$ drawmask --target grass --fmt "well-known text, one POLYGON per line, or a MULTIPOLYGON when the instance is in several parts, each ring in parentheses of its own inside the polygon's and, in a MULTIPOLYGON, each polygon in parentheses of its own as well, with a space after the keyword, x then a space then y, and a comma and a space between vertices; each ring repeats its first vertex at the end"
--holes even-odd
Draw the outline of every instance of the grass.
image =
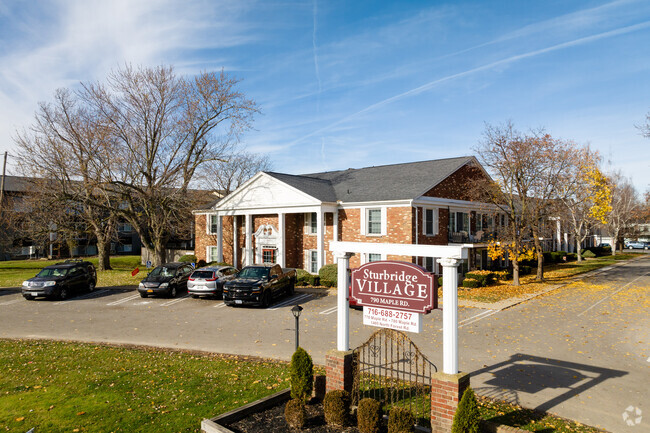
MULTIPOLYGON (((511 281, 500 281, 496 284, 484 287, 472 288, 459 287, 458 292, 459 299, 489 303, 493 303, 512 298, 520 297, 542 291, 556 285, 565 283, 574 276, 610 265, 623 260, 627 260, 637 256, 632 253, 624 253, 613 256, 604 256, 579 262, 562 263, 545 266, 544 281, 540 282, 535 281, 537 268, 533 266, 531 275, 520 276, 520 286, 514 286, 511 281)), ((443 296, 441 289, 438 296, 443 296)))
POLYGON ((288 367, 286 363, 173 351, 128 348, 88 344, 29 340, 25 341, 0 340, 0 365, 4 366, 0 380, 0 431, 19 432, 23 433, 33 427, 38 432, 199 432, 201 419, 209 418, 288 387, 288 367))
MULTIPOLYGON (((140 256, 113 256, 111 259, 112 270, 102 271, 98 271, 97 287, 137 285, 144 276, 142 272, 133 277, 131 273, 137 266, 142 271, 144 267, 140 262, 140 256)), ((32 277, 38 273, 43 267, 64 261, 66 259, 59 259, 57 260, 26 260, 0 261, 0 287, 20 287, 23 281, 32 277)), ((96 257, 84 258, 97 266, 98 261, 96 257)))
POLYGON ((538 412, 530 409, 526 409, 516 405, 508 403, 496 401, 483 397, 477 396, 481 418, 485 420, 514 427, 533 432, 548 433, 601 433, 603 430, 542 412, 538 412))

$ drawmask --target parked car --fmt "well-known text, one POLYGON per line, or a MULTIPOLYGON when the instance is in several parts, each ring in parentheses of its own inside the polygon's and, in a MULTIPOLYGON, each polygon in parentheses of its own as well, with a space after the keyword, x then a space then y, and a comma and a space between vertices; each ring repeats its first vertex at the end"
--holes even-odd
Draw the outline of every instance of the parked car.
POLYGON ((225 283, 223 289, 223 300, 226 305, 257 305, 265 308, 269 306, 274 298, 284 295, 291 295, 294 293, 296 278, 296 271, 293 269, 284 269, 279 265, 264 264, 262 265, 254 265, 245 267, 237 274, 236 278, 225 283))
POLYGON ((225 282, 233 279, 239 271, 235 268, 231 266, 217 266, 213 267, 205 267, 195 270, 189 277, 187 285, 188 293, 195 298, 202 296, 219 298, 222 299, 223 286, 225 282))
POLYGON ((637 241, 632 241, 634 242, 629 242, 626 246, 626 248, 631 249, 648 249, 648 244, 647 242, 637 241))
POLYGON ((189 263, 172 262, 154 268, 140 283, 138 287, 138 292, 143 299, 149 296, 157 296, 161 295, 171 297, 176 297, 179 291, 186 291, 188 279, 194 268, 189 263))
POLYGON ((23 282, 21 291, 24 298, 31 301, 37 297, 42 296, 64 300, 73 294, 85 291, 92 291, 96 288, 97 276, 95 268, 90 262, 79 260, 67 260, 67 261, 48 266, 44 268, 34 277, 23 282))

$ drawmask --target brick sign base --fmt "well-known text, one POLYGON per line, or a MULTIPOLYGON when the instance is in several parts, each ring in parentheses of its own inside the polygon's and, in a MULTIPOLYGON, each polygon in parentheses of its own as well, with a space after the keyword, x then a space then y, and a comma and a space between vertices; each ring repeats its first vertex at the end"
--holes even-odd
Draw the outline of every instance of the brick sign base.
POLYGON ((432 375, 431 390, 431 429, 432 433, 447 433, 451 432, 452 423, 458 405, 464 391, 469 387, 470 381, 470 376, 466 373, 460 373, 452 375, 438 372, 432 375))

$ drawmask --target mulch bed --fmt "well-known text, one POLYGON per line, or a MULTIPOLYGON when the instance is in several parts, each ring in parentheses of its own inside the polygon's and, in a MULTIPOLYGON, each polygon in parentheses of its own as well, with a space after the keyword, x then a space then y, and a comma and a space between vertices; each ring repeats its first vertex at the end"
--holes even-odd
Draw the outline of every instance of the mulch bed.
MULTIPOLYGON (((284 414, 285 403, 264 411, 256 413, 246 418, 228 426, 228 428, 237 433, 278 433, 291 432, 296 431, 287 425, 284 414)), ((306 407, 306 426, 299 432, 316 433, 359 433, 358 428, 349 426, 341 427, 326 426, 322 402, 309 403, 306 407)), ((356 420, 352 419, 349 424, 356 424, 356 420)))

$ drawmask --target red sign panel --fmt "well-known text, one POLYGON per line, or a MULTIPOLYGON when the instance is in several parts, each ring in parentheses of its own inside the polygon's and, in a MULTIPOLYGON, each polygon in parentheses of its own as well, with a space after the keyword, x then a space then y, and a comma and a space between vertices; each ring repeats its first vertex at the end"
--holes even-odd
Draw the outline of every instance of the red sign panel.
POLYGON ((395 261, 374 261, 352 270, 352 280, 350 298, 359 305, 379 307, 426 314, 437 307, 437 286, 434 275, 430 273, 425 269, 415 264, 395 261))

